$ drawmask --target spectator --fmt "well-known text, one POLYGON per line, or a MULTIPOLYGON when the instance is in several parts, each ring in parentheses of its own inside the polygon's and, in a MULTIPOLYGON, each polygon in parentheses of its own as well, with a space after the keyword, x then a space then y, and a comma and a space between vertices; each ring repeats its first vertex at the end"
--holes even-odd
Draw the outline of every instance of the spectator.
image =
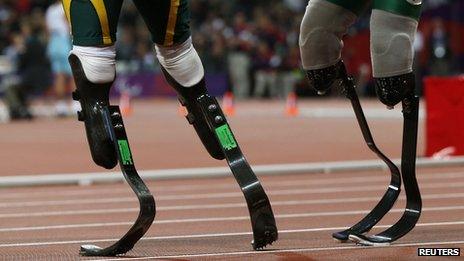
POLYGON ((54 83, 53 87, 55 96, 57 100, 55 106, 56 114, 59 116, 67 116, 74 112, 72 106, 73 102, 68 104, 67 99, 67 94, 68 86, 73 84, 71 69, 68 62, 67 58, 72 47, 69 28, 63 8, 60 0, 56 0, 53 4, 49 6, 46 12, 46 25, 49 37, 47 52, 51 65, 54 76, 54 83))
POLYGON ((249 54, 252 48, 253 42, 256 39, 252 33, 252 28, 246 20, 246 15, 242 12, 238 12, 234 17, 231 35, 227 40, 229 43, 230 50, 228 56, 228 71, 232 86, 232 90, 237 98, 247 98, 251 93, 251 82, 250 77, 251 62, 249 54))
POLYGON ((28 19, 24 19, 21 24, 21 32, 15 36, 12 48, 16 51, 17 73, 19 79, 17 83, 9 87, 6 92, 6 100, 9 110, 11 119, 31 119, 32 115, 29 109, 29 97, 34 92, 42 92, 50 85, 51 73, 49 66, 49 62, 46 56, 46 48, 40 38, 40 28, 36 25, 34 27, 28 19))
MULTIPOLYGON (((299 25, 307 0, 228 0, 191 0, 191 22, 196 48, 203 60, 206 71, 225 75, 230 79, 232 90, 238 98, 246 98, 254 92, 261 96, 268 94, 273 97, 284 96, 298 84, 303 77, 297 52, 299 25)), ((123 5, 118 32, 117 52, 118 60, 117 70, 123 73, 133 73, 139 71, 159 71, 159 66, 153 57, 153 51, 143 22, 130 0, 126 0, 123 5)), ((424 34, 424 51, 421 55, 421 65, 430 64, 432 73, 442 75, 452 73, 453 58, 463 63, 463 57, 456 41, 460 37, 453 37, 454 43, 448 37, 450 23, 436 22, 425 22, 432 17, 427 14, 427 8, 440 8, 445 5, 458 7, 453 11, 458 19, 462 7, 449 0, 430 0, 424 4, 424 17, 422 30, 424 34), (430 35, 431 27, 435 27, 432 38, 430 35), (429 52, 426 58, 424 52, 429 52), (452 46, 455 53, 451 53, 452 46)), ((35 37, 40 43, 44 41, 43 15, 50 3, 54 3, 50 10, 55 6, 57 10, 59 5, 53 0, 8 0, 0 2, 0 53, 14 52, 21 25, 24 19, 32 21, 37 32, 35 37)), ((369 14, 360 18, 350 31, 347 41, 345 61, 350 72, 357 76, 360 88, 369 93, 371 73, 366 69, 370 58, 367 56, 368 37, 362 38, 363 45, 357 45, 348 39, 357 39, 361 35, 367 35, 369 22, 369 14), (360 46, 367 46, 360 50, 360 46)), ((49 19, 50 35, 49 56, 54 59, 53 51, 60 51, 52 46, 58 42, 53 36, 54 26, 60 26, 59 18, 49 19)), ((57 76, 56 86, 57 90, 63 90, 61 76, 57 76)))
POLYGON ((253 66, 255 74, 255 97, 263 98, 266 95, 272 97, 276 97, 279 91, 277 88, 277 74, 276 69, 273 63, 274 54, 272 50, 269 45, 265 42, 260 42, 257 47, 255 53, 253 57, 253 66))

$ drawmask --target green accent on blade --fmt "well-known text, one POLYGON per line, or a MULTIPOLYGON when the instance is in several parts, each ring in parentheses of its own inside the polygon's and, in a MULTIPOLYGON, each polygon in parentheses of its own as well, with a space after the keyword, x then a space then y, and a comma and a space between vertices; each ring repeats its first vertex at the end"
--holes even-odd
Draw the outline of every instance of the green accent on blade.
POLYGON ((233 149, 237 147, 237 144, 229 127, 228 124, 225 124, 215 129, 215 131, 220 142, 222 146, 225 150, 229 150, 233 149))
POLYGON ((131 152, 127 140, 118 140, 119 152, 122 160, 122 164, 125 165, 132 165, 133 163, 131 152))

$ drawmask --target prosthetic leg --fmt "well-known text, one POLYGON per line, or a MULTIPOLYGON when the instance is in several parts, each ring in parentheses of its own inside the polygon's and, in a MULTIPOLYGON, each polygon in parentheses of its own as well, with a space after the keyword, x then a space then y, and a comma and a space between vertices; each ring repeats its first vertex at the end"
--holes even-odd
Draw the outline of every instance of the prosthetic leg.
POLYGON ((147 231, 153 222, 155 215, 155 202, 152 195, 136 171, 119 107, 109 105, 109 90, 112 83, 102 84, 95 84, 90 82, 86 77, 79 58, 71 53, 69 59, 73 72, 77 89, 73 94, 73 99, 79 101, 83 110, 78 113, 79 120, 85 122, 86 131, 89 144, 93 158, 96 164, 109 169, 114 167, 118 161, 124 176, 139 200, 140 208, 138 217, 134 224, 122 238, 111 246, 104 248, 92 245, 82 245, 79 253, 84 256, 113 256, 123 254, 132 249, 136 243, 147 231))
POLYGON ((421 197, 415 174, 418 121, 419 99, 415 94, 415 80, 412 72, 413 54, 412 49, 421 9, 421 1, 385 1, 375 0, 370 23, 371 31, 371 53, 373 73, 377 94, 381 102, 390 108, 401 102, 402 103, 404 123, 403 128, 403 139, 401 165, 401 172, 407 199, 406 208, 400 220, 386 230, 374 236, 367 236, 360 233, 351 233, 349 239, 359 244, 366 245, 387 245, 405 235, 414 228, 421 214, 421 197))
POLYGON ((379 96, 386 98, 385 102, 390 106, 395 106, 394 101, 399 99, 402 102, 404 122, 402 154, 401 173, 392 161, 381 152, 375 144, 357 95, 352 77, 347 75, 343 62, 340 62, 334 66, 321 70, 314 70, 308 73, 308 77, 315 87, 320 79, 325 77, 313 77, 316 75, 330 71, 333 77, 329 82, 339 81, 340 85, 346 97, 350 100, 363 136, 368 146, 389 168, 391 175, 391 181, 384 195, 371 212, 360 221, 348 229, 333 234, 334 238, 344 242, 348 240, 364 245, 382 245, 389 244, 405 235, 413 229, 419 218, 421 213, 421 198, 415 175, 415 169, 418 123, 418 111, 419 101, 418 97, 414 95, 414 79, 413 74, 409 74, 397 77, 377 80, 379 96), (400 193, 401 183, 401 178, 403 178, 407 201, 406 209, 401 219, 395 224, 384 232, 374 236, 365 236, 361 234, 368 231, 380 221, 383 217, 392 208, 400 193))
POLYGON ((168 82, 178 93, 179 100, 183 106, 187 108, 188 114, 186 117, 189 123, 194 126, 197 133, 205 147, 212 157, 219 160, 226 159, 231 170, 245 197, 250 215, 253 234, 252 248, 256 250, 261 249, 277 240, 278 234, 273 212, 268 198, 258 179, 247 162, 230 128, 226 118, 215 98, 210 96, 207 91, 204 78, 197 84, 188 88, 181 85, 172 78, 167 71, 163 69, 164 74, 168 82))
POLYGON ((348 76, 341 58, 341 52, 343 45, 342 37, 354 22, 361 8, 368 1, 340 0, 310 0, 301 26, 300 45, 302 61, 310 83, 320 95, 324 93, 331 87, 338 84, 351 102, 364 138, 369 148, 381 159, 386 163, 391 173, 391 180, 386 192, 379 202, 369 214, 358 223, 346 230, 334 233, 333 237, 343 242, 349 239, 357 243, 365 245, 375 245, 388 244, 407 234, 415 225, 421 213, 421 200, 419 190, 415 176, 415 167, 419 100, 414 94, 414 78, 412 73, 412 46, 419 16, 421 1, 402 0, 394 1, 386 1, 374 0, 374 8, 371 19, 371 54, 377 93, 381 102, 385 104, 390 108, 401 102, 403 107, 404 126, 401 171, 376 147, 357 95, 352 77, 348 76), (401 219, 389 229, 375 236, 365 236, 361 234, 369 231, 393 206, 400 193, 401 179, 403 177, 407 200, 407 207, 401 219))
POLYGON ((331 71, 332 73, 333 79, 338 79, 343 92, 350 101, 355 114, 364 139, 369 149, 375 153, 388 167, 391 176, 390 183, 385 193, 373 210, 360 221, 348 229, 339 232, 333 233, 333 237, 345 243, 349 238, 349 234, 361 234, 368 231, 381 220, 386 213, 392 208, 400 193, 401 185, 401 175, 397 166, 379 149, 375 143, 362 108, 355 88, 354 79, 347 75, 343 62, 340 62, 336 65, 328 68, 323 71, 311 71, 308 75, 315 85, 313 86, 318 86, 318 82, 313 77, 325 71, 331 71))

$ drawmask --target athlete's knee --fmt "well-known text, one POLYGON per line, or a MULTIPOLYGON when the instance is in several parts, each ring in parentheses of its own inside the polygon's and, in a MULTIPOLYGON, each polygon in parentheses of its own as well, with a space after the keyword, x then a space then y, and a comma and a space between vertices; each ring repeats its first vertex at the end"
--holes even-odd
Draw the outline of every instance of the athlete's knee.
POLYGON ((371 54, 374 77, 387 77, 404 74, 412 72, 413 59, 414 57, 413 45, 418 23, 415 19, 405 16, 395 14, 380 10, 373 10, 371 18, 371 54))
POLYGON ((82 65, 83 70, 87 79, 88 80, 93 83, 108 83, 114 81, 116 74, 116 53, 115 46, 114 45, 110 46, 100 47, 74 46, 73 45, 73 49, 70 54, 77 56, 82 65))
POLYGON ((342 37, 346 34, 348 29, 356 21, 356 15, 347 9, 324 0, 310 0, 301 24, 299 42, 301 53, 302 64, 304 69, 309 70, 326 68, 335 64, 341 59, 341 51, 343 47, 342 37))
POLYGON ((197 84, 204 76, 204 69, 201 60, 192 43, 192 39, 188 38, 185 42, 175 45, 167 47, 155 44, 155 49, 158 60, 163 67, 177 83, 185 87, 191 87, 197 84))
POLYGON ((376 92, 381 102, 390 107, 394 106, 400 102, 409 95, 414 94, 414 83, 413 66, 414 54, 413 45, 418 23, 418 21, 411 17, 381 10, 374 9, 371 18, 371 54, 373 74, 375 81, 376 92))

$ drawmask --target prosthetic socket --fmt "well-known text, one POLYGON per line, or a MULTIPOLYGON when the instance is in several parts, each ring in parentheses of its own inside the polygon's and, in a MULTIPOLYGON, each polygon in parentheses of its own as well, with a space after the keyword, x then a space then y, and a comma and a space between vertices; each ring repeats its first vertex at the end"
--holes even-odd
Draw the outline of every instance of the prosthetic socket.
MULTIPOLYGON (((371 58, 377 93, 381 102, 389 106, 394 106, 404 98, 407 93, 413 92, 414 78, 412 74, 413 53, 413 44, 418 22, 413 18, 374 8, 371 18, 371 58)), ((300 37, 300 48, 303 67, 307 72, 310 82, 319 93, 323 93, 328 90, 337 78, 337 64, 341 59, 341 53, 343 46, 342 38, 356 19, 356 13, 326 0, 310 0, 301 26, 300 37)))

